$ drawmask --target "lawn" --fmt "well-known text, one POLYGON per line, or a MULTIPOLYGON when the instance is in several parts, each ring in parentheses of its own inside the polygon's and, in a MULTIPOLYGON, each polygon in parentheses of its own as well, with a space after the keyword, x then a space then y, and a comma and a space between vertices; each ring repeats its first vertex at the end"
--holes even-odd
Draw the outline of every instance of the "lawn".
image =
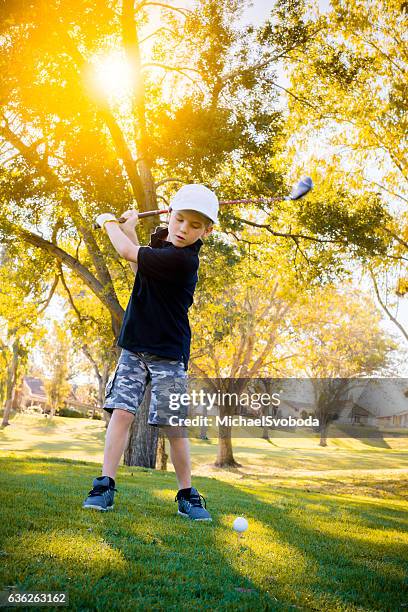
POLYGON ((192 447, 195 483, 207 500, 214 519, 212 524, 195 524, 176 516, 174 473, 121 466, 119 473, 114 512, 102 514, 80 509, 93 477, 99 474, 104 431, 102 422, 79 419, 57 418, 51 423, 37 417, 16 416, 11 426, 0 432, 1 507, 0 538, 0 588, 13 585, 22 590, 68 591, 71 610, 319 610, 326 611, 383 610, 392 611, 408 609, 408 451, 401 443, 394 449, 389 439, 383 448, 353 440, 331 440, 328 449, 318 447, 315 440, 235 440, 236 457, 244 466, 233 471, 213 468, 215 442, 194 441, 192 447), (248 517, 250 528, 240 540, 230 527, 234 518, 241 515, 248 517))

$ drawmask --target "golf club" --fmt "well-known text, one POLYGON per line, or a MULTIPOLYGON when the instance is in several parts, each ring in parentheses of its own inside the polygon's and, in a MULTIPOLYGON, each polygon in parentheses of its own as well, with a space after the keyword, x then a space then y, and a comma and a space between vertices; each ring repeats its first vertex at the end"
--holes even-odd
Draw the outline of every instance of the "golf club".
MULTIPOLYGON (((220 206, 236 204, 257 203, 264 203, 264 204, 288 200, 297 200, 302 198, 307 195, 313 187, 313 183, 311 177, 305 177, 300 180, 298 184, 294 186, 289 196, 283 197, 277 196, 269 198, 249 199, 228 200, 220 201, 220 206)), ((138 213, 138 219, 150 216, 168 213, 171 209, 158 209, 155 210, 138 213)), ((121 217, 117 219, 119 223, 124 223, 128 219, 121 217)), ((101 229, 98 225, 94 223, 94 229, 101 229)))

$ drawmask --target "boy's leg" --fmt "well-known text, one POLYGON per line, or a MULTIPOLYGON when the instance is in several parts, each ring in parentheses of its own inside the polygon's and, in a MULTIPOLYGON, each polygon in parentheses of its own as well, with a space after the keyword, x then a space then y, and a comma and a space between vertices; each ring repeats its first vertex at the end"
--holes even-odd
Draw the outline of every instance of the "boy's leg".
POLYGON ((171 416, 186 417, 184 406, 174 406, 174 394, 178 396, 186 392, 187 377, 183 362, 171 359, 164 359, 153 355, 146 358, 147 366, 151 375, 152 385, 152 392, 148 423, 151 425, 162 426, 170 442, 170 453, 172 462, 175 469, 178 483, 180 488, 175 498, 178 503, 178 513, 183 516, 195 520, 211 521, 211 517, 208 511, 202 505, 203 498, 191 484, 191 467, 189 442, 186 428, 182 427, 172 426, 171 416), (179 409, 177 415, 175 415, 175 408, 179 409))
POLYGON ((142 402, 146 387, 148 375, 148 371, 143 361, 138 353, 133 353, 123 348, 115 371, 107 386, 104 405, 104 409, 112 414, 107 430, 105 440, 104 461, 101 475, 114 479, 122 456, 126 447, 130 428, 139 407, 142 402))
POLYGON ((195 488, 191 486, 191 465, 189 439, 184 428, 169 427, 163 427, 168 437, 170 445, 170 455, 176 473, 179 489, 175 499, 178 503, 178 514, 193 520, 204 521, 212 521, 211 516, 206 508, 206 504, 204 499, 195 488), (201 504, 204 500, 205 507, 201 504))
POLYGON ((92 488, 83 504, 83 508, 105 511, 113 509, 115 486, 115 477, 118 466, 126 445, 130 427, 135 415, 125 410, 115 409, 109 423, 106 438, 102 476, 94 479, 92 488))
POLYGON ((94 479, 92 488, 83 504, 83 508, 92 508, 103 511, 112 509, 115 489, 115 477, 122 456, 127 444, 130 427, 137 411, 142 401, 146 386, 148 371, 143 362, 138 355, 123 349, 116 368, 106 387, 104 409, 112 413, 106 434, 102 476, 94 479))
POLYGON ((152 386, 148 424, 160 426, 169 439, 171 460, 175 469, 177 479, 180 489, 187 489, 191 487, 191 468, 189 440, 185 428, 168 425, 170 417, 175 414, 170 403, 170 394, 181 394, 186 392, 187 378, 183 362, 151 355, 146 357, 146 362, 151 376, 152 386))
POLYGON ((130 427, 134 419, 135 415, 125 410, 119 409, 115 409, 109 423, 106 434, 104 456, 104 461, 102 471, 102 476, 108 476, 114 479, 121 459, 127 444, 130 427))
POLYGON ((168 436, 170 447, 170 457, 176 473, 179 489, 191 488, 191 465, 189 439, 186 437, 175 435, 171 435, 171 430, 174 429, 170 427, 165 429, 168 436))

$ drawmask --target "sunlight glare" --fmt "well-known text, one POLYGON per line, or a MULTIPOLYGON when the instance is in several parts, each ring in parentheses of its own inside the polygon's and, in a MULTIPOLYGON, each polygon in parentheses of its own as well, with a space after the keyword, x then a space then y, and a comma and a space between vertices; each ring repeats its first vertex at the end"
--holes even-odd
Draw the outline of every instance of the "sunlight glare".
POLYGON ((132 71, 130 66, 126 59, 123 55, 117 53, 103 56, 96 59, 94 65, 94 72, 95 84, 100 92, 116 98, 128 95, 131 91, 132 87, 132 71))

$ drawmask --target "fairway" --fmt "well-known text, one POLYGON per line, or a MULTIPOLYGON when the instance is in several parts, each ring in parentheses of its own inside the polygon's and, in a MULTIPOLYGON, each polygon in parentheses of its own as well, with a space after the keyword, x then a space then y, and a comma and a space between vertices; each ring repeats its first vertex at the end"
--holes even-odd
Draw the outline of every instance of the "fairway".
POLYGON ((93 453, 102 449, 103 427, 102 422, 57 418, 51 423, 39 419, 38 441, 24 437, 23 414, 12 426, 0 432, 2 486, 1 557, 1 587, 14 585, 21 590, 67 590, 72 610, 205 610, 403 610, 408 604, 407 562, 408 554, 408 452, 403 449, 350 449, 333 446, 324 449, 308 444, 306 448, 276 447, 263 440, 235 440, 236 457, 244 466, 235 470, 209 469, 216 452, 212 442, 194 441, 192 454, 195 474, 209 473, 212 477, 195 476, 195 482, 206 498, 213 515, 213 524, 196 524, 176 516, 174 473, 120 466, 114 512, 104 514, 83 511, 80 506, 94 476, 100 472, 99 457, 93 453), (231 527, 234 517, 243 515, 250 521, 248 530, 240 540, 231 527), (49 449, 57 450, 67 426, 73 428, 65 449, 71 458, 55 457, 49 449), (89 461, 72 459, 76 444, 91 449, 89 461), (12 436, 21 451, 4 450, 12 436), (31 457, 35 445, 37 454, 31 457))

